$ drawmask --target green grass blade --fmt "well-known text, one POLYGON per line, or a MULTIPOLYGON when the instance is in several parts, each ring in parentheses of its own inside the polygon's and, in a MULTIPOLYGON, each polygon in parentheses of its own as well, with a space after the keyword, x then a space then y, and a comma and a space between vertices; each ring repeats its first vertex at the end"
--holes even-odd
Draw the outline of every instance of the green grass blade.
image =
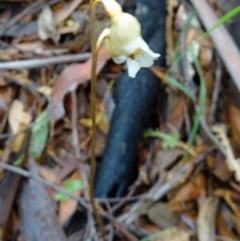
MULTIPOLYGON (((205 82, 202 72, 201 67, 199 61, 196 57, 192 49, 191 47, 189 50, 195 66, 200 79, 200 84, 199 103, 197 109, 196 115, 194 120, 193 127, 190 134, 188 142, 188 148, 190 148, 192 146, 199 128, 200 124, 200 120, 204 110, 207 96, 207 94, 205 82)), ((186 160, 188 153, 188 152, 184 154, 183 160, 186 160)))
MULTIPOLYGON (((216 22, 216 24, 207 31, 200 36, 196 41, 198 42, 202 41, 202 40, 210 35, 214 30, 228 21, 235 16, 240 12, 240 6, 238 6, 236 7, 227 13, 216 22)), ((184 57, 189 49, 190 48, 192 47, 192 43, 173 61, 168 69, 167 73, 165 74, 169 75, 170 70, 175 67, 178 62, 184 57)))
POLYGON ((194 98, 191 94, 187 89, 187 88, 177 81, 175 78, 171 77, 169 75, 167 76, 166 77, 169 82, 170 83, 176 88, 183 92, 187 97, 194 101, 194 98))
POLYGON ((140 240, 141 241, 151 241, 156 238, 158 238, 167 234, 167 232, 168 234, 170 230, 168 229, 166 230, 164 230, 150 235, 140 240))
POLYGON ((236 7, 230 11, 228 12, 216 22, 216 24, 200 36, 197 40, 198 41, 200 41, 209 36, 215 29, 224 24, 239 13, 240 13, 240 6, 238 6, 236 7))

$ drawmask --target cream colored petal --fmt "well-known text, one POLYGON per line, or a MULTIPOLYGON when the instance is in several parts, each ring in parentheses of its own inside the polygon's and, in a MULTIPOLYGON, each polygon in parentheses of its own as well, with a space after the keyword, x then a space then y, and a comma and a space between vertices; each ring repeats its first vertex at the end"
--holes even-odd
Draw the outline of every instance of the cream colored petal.
POLYGON ((135 56, 135 60, 138 61, 139 65, 142 67, 147 67, 145 68, 152 66, 154 64, 154 60, 158 59, 160 56, 161 55, 153 52, 149 49, 148 51, 141 50, 139 54, 135 56))
POLYGON ((112 58, 116 58, 122 55, 122 54, 111 41, 109 38, 105 38, 105 39, 104 43, 107 49, 112 57, 112 58))
POLYGON ((125 62, 127 59, 128 58, 124 55, 121 55, 117 57, 113 57, 113 61, 117 64, 121 64, 125 62))
POLYGON ((135 78, 136 76, 136 75, 140 69, 141 67, 138 62, 139 61, 134 60, 130 58, 127 58, 127 60, 128 74, 131 78, 135 78))

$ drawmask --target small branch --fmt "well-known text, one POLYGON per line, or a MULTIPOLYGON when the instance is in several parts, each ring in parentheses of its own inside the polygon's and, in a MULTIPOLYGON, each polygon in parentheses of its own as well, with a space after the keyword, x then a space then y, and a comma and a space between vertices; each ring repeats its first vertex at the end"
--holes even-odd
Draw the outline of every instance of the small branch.
POLYGON ((60 56, 47 58, 39 59, 32 59, 28 60, 14 61, 2 63, 0 63, 0 70, 7 70, 18 69, 16 70, 25 69, 29 69, 43 67, 50 65, 64 63, 72 62, 77 61, 84 61, 90 58, 92 54, 88 53, 79 53, 81 54, 70 55, 60 56))

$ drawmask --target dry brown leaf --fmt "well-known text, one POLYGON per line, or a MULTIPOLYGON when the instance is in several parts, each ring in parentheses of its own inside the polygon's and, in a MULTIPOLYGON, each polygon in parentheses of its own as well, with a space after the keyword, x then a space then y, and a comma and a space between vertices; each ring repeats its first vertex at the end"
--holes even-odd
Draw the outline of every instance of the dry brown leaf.
POLYGON ((55 170, 59 168, 58 167, 52 168, 47 167, 39 165, 38 168, 39 174, 45 179, 53 183, 58 184, 59 184, 58 179, 59 181, 59 174, 60 170, 55 170))
POLYGON ((226 163, 229 169, 230 170, 234 172, 235 177, 237 181, 240 181, 240 160, 235 158, 234 155, 231 145, 226 133, 226 128, 224 125, 218 124, 220 125, 214 125, 212 128, 212 129, 216 134, 219 139, 225 148, 226 150, 226 163))
POLYGON ((153 164, 151 168, 149 176, 151 181, 155 180, 155 179, 160 172, 165 169, 169 166, 173 164, 173 163, 179 156, 183 154, 183 152, 181 149, 175 148, 173 149, 162 149, 157 152, 154 159, 153 164))
POLYGON ((54 21, 56 25, 57 25, 67 19, 72 13, 81 3, 84 0, 73 0, 70 2, 65 4, 65 6, 60 9, 60 10, 55 13, 54 14, 54 21))
POLYGON ((232 216, 232 220, 234 224, 234 228, 236 231, 239 237, 240 235, 240 222, 239 217, 233 214, 232 216))
POLYGON ((225 215, 221 213, 220 213, 217 218, 217 226, 218 234, 226 238, 228 238, 234 240, 238 240, 238 238, 233 232, 229 226, 231 226, 231 223, 230 225, 226 225, 229 224, 231 220, 230 221, 229 217, 225 217, 225 215))
POLYGON ((215 241, 215 223, 218 206, 219 202, 219 198, 217 197, 211 196, 207 198, 206 199, 202 204, 198 215, 197 222, 198 235, 199 241, 215 241))
MULTIPOLYGON (((73 199, 68 199, 70 200, 62 201, 60 202, 59 209, 58 219, 59 223, 63 225, 72 215, 75 211, 77 207, 78 203, 77 201, 73 199)), ((80 176, 78 172, 77 171, 73 173, 69 179, 70 180, 80 180, 80 176)), ((72 193, 72 194, 76 196, 80 196, 81 190, 77 190, 72 193)))
POLYGON ((184 121, 184 107, 186 106, 186 102, 183 96, 177 97, 179 96, 174 96, 174 93, 171 93, 171 96, 170 96, 168 105, 169 107, 170 116, 167 122, 171 124, 173 126, 178 130, 180 130, 184 121), (174 98, 171 98, 172 97, 174 98))
POLYGON ((3 87, 7 85, 7 84, 2 75, 0 75, 0 87, 3 87))
POLYGON ((212 61, 213 57, 213 49, 203 46, 202 45, 200 52, 200 62, 202 67, 209 69, 209 65, 212 61))
POLYGON ((239 123, 240 117, 240 109, 234 105, 232 104, 230 105, 229 105, 227 109, 228 109, 228 117, 230 122, 229 124, 231 128, 230 130, 231 136, 231 143, 233 144, 233 148, 237 151, 237 154, 240 154, 239 150, 240 142, 240 121, 239 123))
POLYGON ((51 8, 49 6, 45 6, 39 16, 38 21, 38 34, 40 38, 40 39, 44 41, 48 39, 52 39, 55 44, 57 44, 60 37, 56 29, 51 8))
MULTIPOLYGON (((28 113, 24 111, 24 105, 17 99, 13 101, 9 114, 8 121, 13 134, 15 134, 26 127, 31 121, 31 115, 28 113)), ((12 143, 12 150, 13 152, 17 152, 19 151, 24 139, 25 134, 23 132, 15 137, 12 143)))
POLYGON ((159 202, 150 207, 147 213, 148 218, 155 224, 164 229, 172 227, 175 225, 178 219, 178 215, 173 212, 164 204, 159 202))
POLYGON ((213 191, 213 195, 223 198, 226 196, 228 196, 235 201, 240 202, 240 196, 239 192, 233 191, 232 191, 229 189, 217 189, 213 191))
POLYGON ((225 159, 222 154, 218 155, 219 154, 215 155, 207 155, 207 163, 209 168, 216 177, 220 179, 220 180, 224 182, 228 180, 232 175, 232 173, 228 168, 226 164, 225 159))
POLYGON ((21 124, 29 124, 31 120, 31 116, 26 112, 24 110, 24 106, 21 101, 20 101, 16 99, 16 100, 13 101, 9 114, 9 124, 11 128, 11 129, 14 134, 18 132, 21 124))
POLYGON ((182 187, 177 193, 171 201, 170 204, 174 204, 175 203, 188 201, 192 200, 196 200, 200 195, 203 189, 204 191, 206 184, 206 176, 205 178, 204 174, 201 173, 196 176, 189 182, 182 187))
MULTIPOLYGON (((65 110, 63 104, 63 99, 66 94, 71 91, 72 91, 78 87, 78 85, 86 82, 90 79, 91 75, 91 65, 92 61, 90 58, 88 61, 84 63, 71 65, 69 66, 65 69, 63 71, 60 75, 54 86, 51 94, 52 100, 51 112, 50 113, 51 118, 50 118, 52 122, 54 122, 60 119, 64 116, 65 112, 65 110)), ((109 58, 111 57, 106 49, 107 48, 102 47, 99 52, 98 58, 97 73, 98 74, 104 66, 109 58)))

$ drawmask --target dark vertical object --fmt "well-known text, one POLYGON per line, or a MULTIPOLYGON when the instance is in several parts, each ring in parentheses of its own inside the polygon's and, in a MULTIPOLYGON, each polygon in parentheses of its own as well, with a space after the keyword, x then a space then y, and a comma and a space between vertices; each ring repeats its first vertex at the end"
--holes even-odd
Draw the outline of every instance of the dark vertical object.
MULTIPOLYGON (((133 173, 136 173, 136 165, 138 145, 143 130, 147 123, 152 111, 156 106, 157 97, 160 92, 161 86, 159 79, 156 78, 149 69, 142 69, 137 75, 135 79, 131 79, 125 72, 118 80, 114 95, 116 103, 116 108, 113 115, 107 142, 103 157, 96 171, 95 184, 95 197, 119 197, 125 195, 128 187, 134 181, 134 177, 133 173)), ((154 63, 159 66, 165 66, 165 25, 166 11, 165 0, 137 0, 136 16, 140 21, 142 28, 142 35, 145 40, 153 51, 161 54, 161 57, 154 63)))

